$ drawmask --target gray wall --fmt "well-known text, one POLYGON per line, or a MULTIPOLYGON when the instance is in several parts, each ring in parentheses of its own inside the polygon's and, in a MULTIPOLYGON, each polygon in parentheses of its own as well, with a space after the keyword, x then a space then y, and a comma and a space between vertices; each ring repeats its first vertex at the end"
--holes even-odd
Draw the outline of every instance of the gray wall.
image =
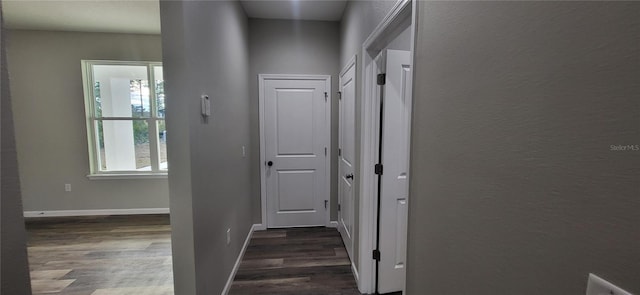
POLYGON ((1 113, 1 154, 0 161, 1 165, 0 220, 1 233, 0 252, 1 261, 0 274, 0 294, 31 294, 29 270, 27 258, 25 225, 22 213, 22 206, 16 149, 15 144, 13 119, 7 67, 6 48, 4 25, 2 19, 0 6, 0 56, 1 80, 0 85, 1 101, 0 105, 1 113))
POLYGON ((168 144, 168 154, 171 159, 169 182, 171 209, 172 241, 176 294, 217 294, 221 292, 252 225, 251 170, 251 155, 242 158, 242 145, 250 149, 249 51, 248 20, 238 1, 161 1, 161 20, 163 32, 163 59, 167 85, 167 96, 173 98, 167 102, 167 126, 169 134, 174 134, 168 144), (200 98, 201 94, 209 94, 212 100, 212 115, 206 123, 202 120, 200 114, 200 98), (226 231, 231 228, 231 244, 226 246, 226 231))
POLYGON ((419 2, 414 91, 408 261, 408 294, 584 294, 588 273, 593 272, 636 294, 640 292, 640 151, 610 151, 610 145, 640 145, 640 2, 419 2))
POLYGON ((81 59, 132 60, 161 61, 161 36, 147 35, 57 32, 48 31, 10 31, 8 45, 9 69, 14 105, 16 134, 24 205, 25 211, 56 210, 158 208, 169 208, 167 179, 98 180, 89 180, 86 176, 89 172, 89 163, 81 68, 81 59), (64 183, 72 184, 72 192, 65 192, 64 183))
POLYGON ((345 10, 340 27, 340 69, 344 68, 353 56, 357 54, 356 85, 356 144, 355 148, 356 152, 355 175, 354 184, 355 188, 354 195, 354 206, 355 210, 354 223, 354 264, 358 267, 359 239, 359 214, 360 184, 358 175, 361 175, 359 170, 360 160, 361 140, 360 127, 361 121, 360 110, 361 106, 362 72, 362 45, 366 39, 387 14, 397 1, 376 1, 364 0, 362 1, 349 1, 345 10))
POLYGON ((402 32, 389 42, 385 49, 389 49, 400 50, 410 51, 411 49, 411 34, 412 28, 409 24, 402 32))
POLYGON ((254 223, 261 223, 260 183, 260 141, 259 118, 258 74, 309 74, 332 75, 331 103, 332 113, 331 131, 332 136, 331 155, 331 220, 337 220, 337 188, 338 104, 337 100, 339 64, 339 22, 270 20, 262 19, 249 19, 250 35, 250 68, 249 87, 251 95, 251 111, 252 169, 252 187, 254 223))

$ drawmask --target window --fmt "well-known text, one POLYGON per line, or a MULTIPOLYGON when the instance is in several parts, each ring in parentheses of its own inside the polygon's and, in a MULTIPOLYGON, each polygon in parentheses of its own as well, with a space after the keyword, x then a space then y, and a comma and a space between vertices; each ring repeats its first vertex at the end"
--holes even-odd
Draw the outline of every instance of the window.
POLYGON ((165 126, 165 100, 162 64, 155 62, 94 61, 83 60, 82 63, 89 146, 91 177, 112 176, 143 176, 166 175, 168 167, 166 148, 167 133, 165 126))

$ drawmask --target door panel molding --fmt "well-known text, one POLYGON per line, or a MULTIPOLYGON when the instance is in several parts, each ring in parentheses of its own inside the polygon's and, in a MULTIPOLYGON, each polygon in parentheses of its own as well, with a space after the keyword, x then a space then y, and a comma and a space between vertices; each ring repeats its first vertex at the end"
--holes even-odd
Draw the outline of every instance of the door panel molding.
POLYGON ((411 108, 411 85, 410 64, 411 56, 409 51, 385 49, 381 54, 386 55, 385 62, 386 82, 384 86, 383 111, 381 149, 381 162, 384 166, 384 172, 380 178, 381 183, 379 196, 380 200, 379 217, 379 245, 380 257, 378 271, 378 293, 385 293, 403 291, 406 273, 407 214, 409 201, 408 190, 409 151, 411 108))
MULTIPOLYGON (((320 140, 326 147, 326 156, 324 161, 325 169, 324 182, 321 184, 324 189, 323 197, 327 202, 327 209, 325 210, 323 226, 331 226, 330 219, 330 215, 331 201, 330 197, 331 149, 331 127, 331 75, 305 75, 283 74, 258 74, 259 100, 260 143, 260 166, 261 180, 260 184, 261 204, 261 223, 256 229, 265 229, 268 227, 267 196, 267 160, 267 155, 265 129, 265 83, 268 81, 275 81, 284 80, 289 81, 293 80, 322 81, 327 94, 324 113, 325 128, 320 140)), ((325 152, 323 150, 322 154, 311 154, 299 155, 305 157, 312 158, 324 156, 325 152)), ((277 156, 279 159, 284 160, 292 155, 285 154, 277 156)))
POLYGON ((356 179, 358 177, 355 173, 355 139, 356 135, 355 124, 355 110, 356 88, 357 64, 357 57, 354 55, 349 61, 339 75, 339 89, 340 93, 339 108, 338 147, 339 147, 338 162, 338 228, 349 257, 352 262, 355 261, 353 256, 354 238, 354 221, 355 211, 354 204, 356 179), (347 175, 351 176, 349 179, 347 175))

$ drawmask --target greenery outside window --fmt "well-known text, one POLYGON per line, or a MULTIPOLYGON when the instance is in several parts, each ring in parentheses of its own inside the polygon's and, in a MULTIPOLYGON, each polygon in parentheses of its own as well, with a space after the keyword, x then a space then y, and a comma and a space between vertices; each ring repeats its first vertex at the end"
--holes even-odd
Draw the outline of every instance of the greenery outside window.
POLYGON ((89 178, 135 176, 141 177, 150 176, 163 176, 167 174, 168 166, 166 151, 167 134, 165 124, 165 100, 162 64, 158 62, 82 60, 82 65, 91 174, 89 178))

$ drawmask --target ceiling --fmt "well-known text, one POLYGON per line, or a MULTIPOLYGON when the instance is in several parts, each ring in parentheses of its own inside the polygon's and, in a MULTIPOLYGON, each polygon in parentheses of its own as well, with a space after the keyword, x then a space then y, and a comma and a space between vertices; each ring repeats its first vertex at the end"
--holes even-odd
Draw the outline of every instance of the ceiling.
POLYGON ((341 20, 343 12, 346 6, 347 0, 242 0, 241 2, 249 18, 285 19, 298 20, 310 20, 333 21, 337 21, 341 20))
MULTIPOLYGON (((9 28, 16 29, 48 30, 94 32, 154 34, 160 34, 160 16, 158 0, 137 0, 133 1, 113 0, 72 0, 68 1, 52 0, 3 0, 3 8, 5 23, 9 28)), ((347 0, 240 0, 249 18, 337 21, 341 19, 347 0)))
POLYGON ((6 25, 10 28, 17 29, 51 30, 70 31, 98 32, 160 34, 159 0, 137 0, 133 1, 109 0, 58 1, 52 0, 39 1, 27 0, 3 0, 3 11, 6 25))

